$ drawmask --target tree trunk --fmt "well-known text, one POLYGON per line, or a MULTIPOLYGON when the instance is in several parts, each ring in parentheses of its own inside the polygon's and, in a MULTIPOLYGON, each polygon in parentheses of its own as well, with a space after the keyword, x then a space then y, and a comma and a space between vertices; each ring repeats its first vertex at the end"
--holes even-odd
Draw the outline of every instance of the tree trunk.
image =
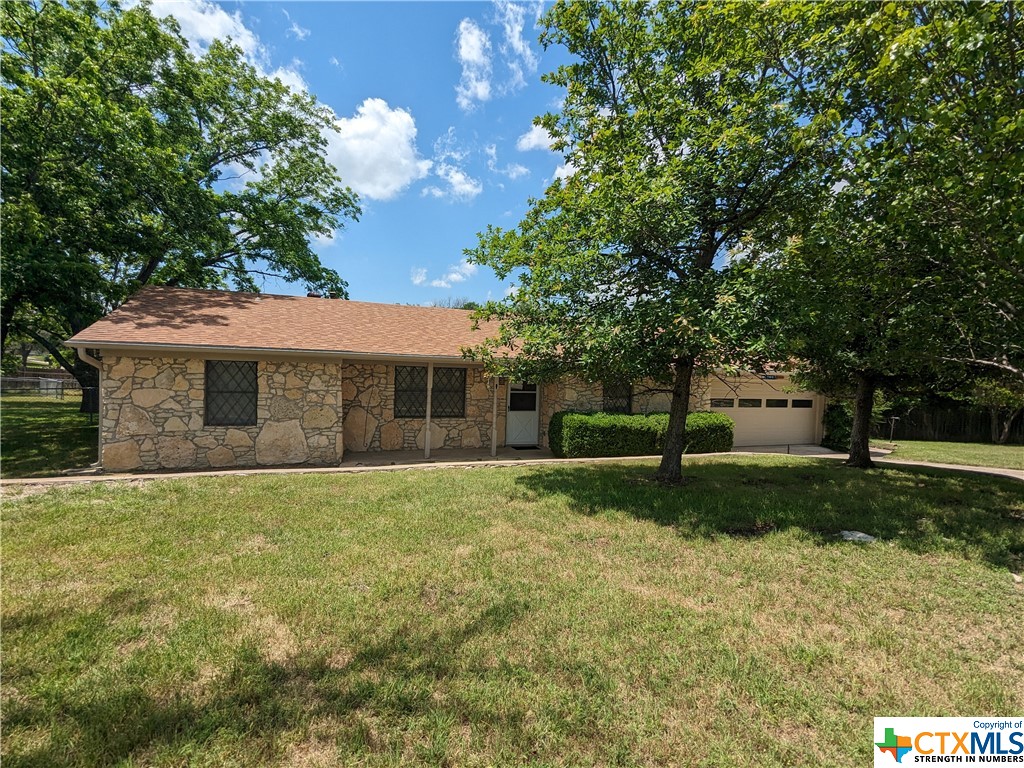
POLYGON ((991 431, 990 435, 992 443, 999 443, 999 406, 991 405, 989 406, 990 420, 990 427, 991 431))
POLYGON ((12 325, 15 311, 20 301, 20 297, 14 296, 9 297, 0 304, 0 350, 5 350, 9 333, 12 325))
POLYGON ((870 426, 876 383, 870 376, 862 374, 857 377, 857 387, 854 402, 850 452, 849 456, 845 463, 848 467, 871 468, 875 466, 871 459, 869 439, 870 426))
POLYGON ((1016 418, 1021 414, 1024 409, 1018 409, 1014 410, 1011 410, 1003 423, 1002 429, 998 436, 998 440, 994 441, 1001 445, 1005 445, 1009 440, 1012 426, 1016 418))
POLYGON ((660 465, 655 475, 655 479, 664 483, 679 483, 682 479, 682 457, 686 443, 686 418, 689 404, 692 374, 694 369, 693 359, 676 360, 669 421, 660 465))

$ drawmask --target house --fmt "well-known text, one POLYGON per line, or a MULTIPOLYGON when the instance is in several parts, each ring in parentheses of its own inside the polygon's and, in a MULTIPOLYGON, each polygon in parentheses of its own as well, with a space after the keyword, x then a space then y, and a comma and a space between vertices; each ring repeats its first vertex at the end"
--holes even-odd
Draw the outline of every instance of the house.
MULTIPOLYGON (((546 446, 549 419, 557 410, 615 410, 633 412, 668 410, 668 394, 638 388, 593 384, 574 379, 545 382, 510 382, 490 377, 479 363, 463 358, 462 349, 480 342, 497 329, 486 324, 474 330, 468 311, 314 298, 149 286, 66 343, 100 371, 100 462, 109 471, 295 464, 336 465, 347 452, 422 450, 428 458, 433 450, 456 448, 496 450, 505 446, 546 446)), ((822 398, 814 393, 786 393, 784 375, 773 381, 750 376, 732 387, 713 381, 694 399, 693 406, 726 412, 737 421, 737 445, 816 442, 820 437, 822 398)))

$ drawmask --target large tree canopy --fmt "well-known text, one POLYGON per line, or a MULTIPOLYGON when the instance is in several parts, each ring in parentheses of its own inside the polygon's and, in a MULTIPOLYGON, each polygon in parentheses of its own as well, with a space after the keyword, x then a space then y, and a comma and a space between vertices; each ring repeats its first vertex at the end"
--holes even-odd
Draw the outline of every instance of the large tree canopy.
POLYGON ((1024 40, 1012 3, 856 4, 837 10, 849 16, 837 48, 842 54, 823 71, 849 94, 846 109, 853 115, 840 184, 815 215, 792 227, 796 237, 762 259, 763 276, 782 301, 777 313, 792 352, 813 384, 837 394, 856 387, 850 464, 869 467, 868 427, 875 389, 955 388, 973 366, 1024 378, 1024 207, 1019 203, 1024 195, 1024 40))
POLYGON ((564 45, 576 60, 546 78, 566 90, 562 110, 541 119, 573 173, 563 183, 555 181, 515 230, 488 229, 470 255, 475 262, 492 266, 500 277, 518 276, 518 289, 507 301, 489 304, 481 315, 502 320, 501 337, 475 352, 503 372, 540 376, 574 371, 591 380, 636 380, 650 376, 672 390, 671 416, 659 478, 670 482, 680 478, 686 412, 693 373, 764 363, 773 350, 759 317, 759 301, 727 259, 753 231, 770 240, 795 209, 809 206, 830 187, 832 159, 845 134, 840 114, 829 106, 840 95, 822 88, 804 62, 835 33, 824 9, 809 8, 794 17, 786 5, 764 6, 743 3, 559 3, 546 15, 544 43, 564 45), (502 357, 501 348, 515 347, 515 359, 502 357))
POLYGON ((333 113, 308 94, 293 92, 279 81, 262 76, 230 42, 215 42, 203 56, 192 55, 172 19, 157 20, 144 2, 130 9, 84 0, 2 3, 0 14, 4 39, 1 68, 4 91, 2 146, 3 224, 2 333, 16 327, 45 343, 59 357, 67 353, 56 345, 117 305, 145 283, 257 290, 260 275, 305 283, 309 289, 345 297, 346 284, 337 273, 324 267, 309 246, 310 237, 329 234, 360 213, 355 197, 325 158, 325 131, 334 130, 333 113))

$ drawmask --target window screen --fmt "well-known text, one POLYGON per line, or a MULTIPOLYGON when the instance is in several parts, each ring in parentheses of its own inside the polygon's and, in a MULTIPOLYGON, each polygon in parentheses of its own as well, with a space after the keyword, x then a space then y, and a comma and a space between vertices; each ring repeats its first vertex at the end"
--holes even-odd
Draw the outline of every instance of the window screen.
POLYGON ((427 368, 423 366, 395 366, 395 393, 394 414, 395 418, 425 418, 426 412, 426 398, 427 368))
POLYGON ((609 413, 623 413, 628 414, 632 412, 632 389, 631 384, 627 383, 623 384, 617 383, 605 383, 603 386, 603 399, 602 410, 609 413))
POLYGON ((205 424, 209 426, 250 426, 257 424, 257 404, 258 386, 257 363, 253 361, 220 361, 208 360, 205 367, 205 424))
MULTIPOLYGON (((434 368, 431 401, 431 418, 463 418, 465 414, 466 388, 466 368, 434 368)), ((395 399, 394 414, 396 418, 413 418, 424 419, 426 415, 427 366, 395 366, 395 399)))
POLYGON ((792 408, 811 408, 813 404, 811 399, 794 399, 792 402, 792 408))
POLYGON ((534 383, 513 383, 510 385, 509 402, 509 411, 537 411, 537 385, 534 383))
POLYGON ((710 402, 711 407, 716 408, 730 408, 734 407, 734 398, 712 398, 710 402))
POLYGON ((431 401, 431 418, 461 418, 465 416, 466 375, 466 368, 434 368, 431 401))
POLYGON ((788 401, 785 399, 770 399, 765 399, 765 404, 767 408, 786 408, 788 405, 788 401))
POLYGON ((739 408, 759 408, 763 405, 761 399, 753 398, 740 398, 738 404, 739 408))

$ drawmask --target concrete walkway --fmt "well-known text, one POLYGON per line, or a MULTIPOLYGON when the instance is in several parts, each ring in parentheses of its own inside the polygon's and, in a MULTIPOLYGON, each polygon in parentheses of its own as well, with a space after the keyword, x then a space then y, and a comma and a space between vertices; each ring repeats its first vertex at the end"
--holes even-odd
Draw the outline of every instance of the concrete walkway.
MULTIPOLYGON (((926 467, 1005 477, 1024 481, 1024 471, 1006 468, 938 463, 886 458, 893 451, 871 447, 870 452, 875 464, 912 467, 926 467)), ((849 454, 814 445, 783 445, 779 446, 751 446, 734 449, 733 453, 739 453, 756 455, 770 453, 845 460, 849 454)))
MULTIPOLYGON (((133 481, 231 476, 309 474, 351 474, 380 471, 429 470, 433 469, 541 465, 617 462, 644 459, 654 459, 659 457, 619 457, 568 459, 555 458, 548 449, 533 449, 519 450, 503 447, 494 458, 487 449, 465 450, 449 449, 437 451, 431 459, 424 459, 421 451, 378 452, 348 454, 342 465, 329 467, 260 467, 180 472, 122 473, 93 473, 37 478, 0 479, 0 488, 8 489, 13 495, 30 486, 41 490, 48 487, 100 482, 133 481)), ((885 459, 886 450, 872 449, 872 455, 877 463, 885 465, 944 469, 1013 478, 1024 482, 1024 471, 1009 469, 885 459)), ((705 456, 782 454, 811 458, 845 459, 847 454, 812 445, 742 447, 729 453, 701 454, 705 456)))

